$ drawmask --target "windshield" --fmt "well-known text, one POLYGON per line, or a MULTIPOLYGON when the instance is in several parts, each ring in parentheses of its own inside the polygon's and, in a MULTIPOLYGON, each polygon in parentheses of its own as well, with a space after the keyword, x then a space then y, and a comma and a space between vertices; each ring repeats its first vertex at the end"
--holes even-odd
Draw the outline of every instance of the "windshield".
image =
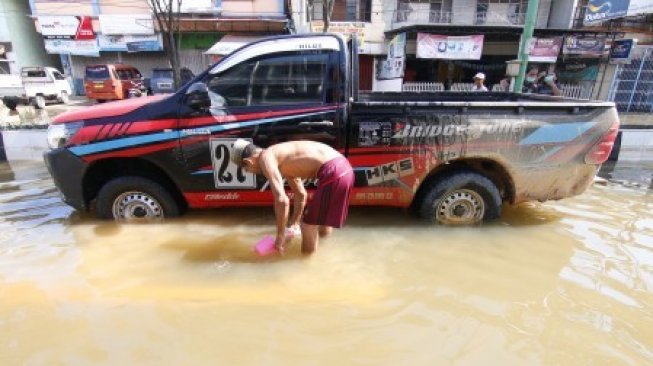
POLYGON ((86 68, 85 78, 88 80, 105 80, 110 79, 109 69, 105 66, 90 66, 86 68))
POLYGON ((172 79, 172 70, 153 70, 153 74, 152 78, 157 78, 155 79, 163 78, 167 78, 172 79))

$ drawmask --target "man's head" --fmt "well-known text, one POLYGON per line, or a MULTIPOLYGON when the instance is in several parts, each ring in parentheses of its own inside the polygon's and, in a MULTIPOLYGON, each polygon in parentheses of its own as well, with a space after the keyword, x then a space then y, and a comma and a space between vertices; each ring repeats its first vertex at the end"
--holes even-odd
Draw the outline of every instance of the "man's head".
POLYGON ((483 85, 483 84, 485 80, 485 74, 480 72, 474 76, 474 80, 475 84, 479 85, 483 85))
POLYGON ((253 173, 260 173, 259 157, 262 150, 261 148, 246 140, 239 139, 234 142, 231 158, 232 162, 241 167, 242 167, 247 171, 253 173))
POLYGON ((533 83, 537 81, 539 72, 539 69, 536 67, 531 67, 527 73, 525 79, 525 81, 529 83, 533 83))

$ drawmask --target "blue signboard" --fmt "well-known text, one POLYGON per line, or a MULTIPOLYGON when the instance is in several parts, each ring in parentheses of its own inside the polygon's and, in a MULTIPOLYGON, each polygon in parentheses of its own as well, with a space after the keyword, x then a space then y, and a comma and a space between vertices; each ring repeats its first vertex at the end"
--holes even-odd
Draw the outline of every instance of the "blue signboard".
POLYGON ((636 44, 636 39, 621 39, 613 42, 613 44, 610 55, 610 63, 628 63, 633 50, 636 44))
POLYGON ((589 0, 584 19, 584 24, 590 24, 621 17, 626 16, 630 4, 630 0, 589 0))

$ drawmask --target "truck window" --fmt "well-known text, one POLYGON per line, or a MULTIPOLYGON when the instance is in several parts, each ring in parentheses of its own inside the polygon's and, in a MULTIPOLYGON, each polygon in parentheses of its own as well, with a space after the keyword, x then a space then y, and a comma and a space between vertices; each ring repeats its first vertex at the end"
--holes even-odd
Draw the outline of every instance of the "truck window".
POLYGON ((120 80, 129 80, 133 78, 132 74, 129 69, 118 69, 117 72, 118 76, 120 80))
POLYGON ((33 78, 43 78, 47 77, 45 70, 26 70, 28 71, 24 71, 22 76, 24 77, 33 78))
POLYGON ((225 106, 250 106, 273 105, 305 103, 322 103, 324 84, 329 55, 327 52, 321 54, 299 54, 287 56, 273 55, 247 61, 233 67, 218 75, 210 75, 207 84, 209 91, 218 95, 224 100, 225 106))
POLYGON ((60 73, 56 71, 53 71, 53 75, 55 80, 65 80, 65 77, 60 73))
POLYGON ((98 81, 110 79, 109 69, 105 66, 90 66, 86 68, 85 77, 88 80, 96 80, 98 81))

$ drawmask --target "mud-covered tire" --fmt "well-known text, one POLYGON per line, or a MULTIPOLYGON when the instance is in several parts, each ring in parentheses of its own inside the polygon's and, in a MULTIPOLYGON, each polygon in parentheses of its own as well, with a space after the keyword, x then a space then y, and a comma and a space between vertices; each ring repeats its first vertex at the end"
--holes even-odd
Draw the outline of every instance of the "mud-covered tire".
POLYGON ((35 109, 44 109, 46 105, 46 101, 44 96, 40 95, 37 95, 32 99, 32 103, 31 103, 35 109))
POLYGON ((158 183, 146 178, 134 176, 126 176, 113 179, 102 186, 97 196, 96 203, 96 216, 101 219, 111 219, 119 221, 135 222, 146 221, 156 221, 181 215, 178 205, 171 193, 158 183))
POLYGON ((496 219, 500 216, 502 200, 499 190, 491 180, 476 172, 469 170, 460 170, 447 173, 427 183, 424 193, 420 195, 421 199, 417 204, 417 212, 420 218, 429 222, 447 225, 470 225, 485 221, 496 219))

